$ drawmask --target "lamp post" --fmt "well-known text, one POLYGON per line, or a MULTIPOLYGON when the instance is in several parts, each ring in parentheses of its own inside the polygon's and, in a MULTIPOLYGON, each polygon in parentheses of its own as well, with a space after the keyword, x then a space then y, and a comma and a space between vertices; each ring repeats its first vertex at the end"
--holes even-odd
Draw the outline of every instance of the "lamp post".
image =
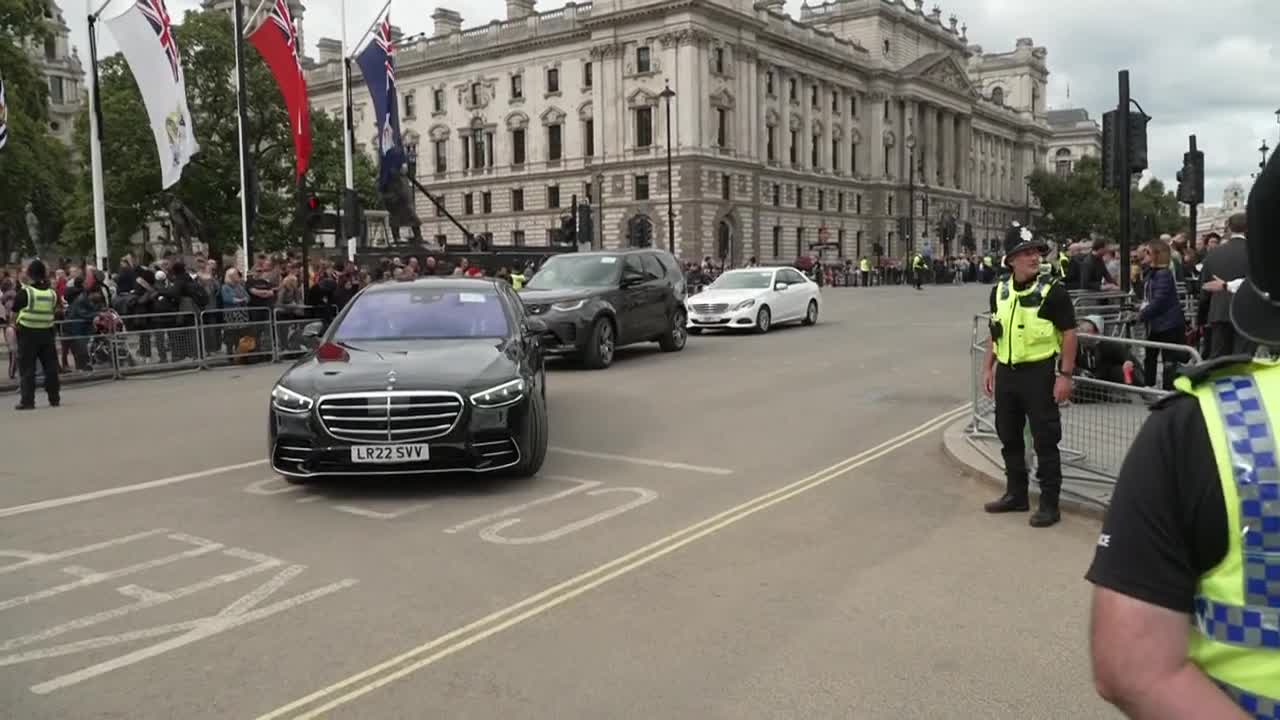
MULTIPOLYGON (((1278 127, 1280 127, 1280 108, 1278 108, 1275 112, 1278 127)), ((1280 136, 1280 130, 1278 130, 1278 136, 1280 136)))
POLYGON ((1264 139, 1258 151, 1262 154, 1262 159, 1259 165, 1261 170, 1265 170, 1268 151, 1271 149, 1267 146, 1265 139, 1264 139))
POLYGON ((665 99, 666 103, 665 111, 666 125, 666 166, 668 199, 667 203, 668 217, 668 236, 669 252, 675 256, 674 215, 674 191, 672 167, 671 101, 675 96, 669 85, 669 80, 666 80, 664 89, 658 97, 665 99))
POLYGON ((1032 223, 1031 190, 1031 176, 1029 175, 1024 178, 1026 190, 1025 211, 1025 219, 1024 226, 1029 228, 1032 223))
MULTIPOLYGON (((406 156, 406 164, 409 176, 413 180, 417 180, 417 165, 418 155, 416 142, 408 146, 406 156)), ((414 182, 410 182, 411 192, 411 197, 413 201, 413 206, 416 210, 416 186, 414 182)))
MULTIPOLYGON (((915 167, 914 152, 916 145, 915 135, 907 136, 905 143, 909 153, 909 166, 908 179, 909 201, 909 221, 908 226, 911 245, 909 250, 914 251, 914 223, 915 201, 915 167)), ((890 248, 889 252, 892 257, 892 248, 890 248)), ((904 242, 908 241, 908 238, 903 238, 904 242)))
POLYGON ((597 207, 596 212, 599 230, 596 236, 596 241, 595 246, 599 248, 604 248, 604 213, 605 203, 604 199, 605 189, 605 176, 602 171, 596 174, 597 188, 597 207))

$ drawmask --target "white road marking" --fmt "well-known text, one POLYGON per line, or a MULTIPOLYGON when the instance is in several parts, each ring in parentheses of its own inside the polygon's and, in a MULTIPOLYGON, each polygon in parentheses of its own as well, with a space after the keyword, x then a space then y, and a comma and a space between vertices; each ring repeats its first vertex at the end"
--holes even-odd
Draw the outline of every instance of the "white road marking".
POLYGON ((512 538, 499 535, 502 530, 521 522, 521 518, 514 518, 496 523, 483 529, 480 533, 481 539, 498 544, 525 545, 551 541, 648 503, 659 497, 656 492, 642 488, 628 487, 626 488, 607 488, 590 491, 586 495, 595 496, 611 493, 627 492, 636 494, 637 498, 617 507, 606 510, 579 521, 567 524, 537 536, 512 538))
POLYGON ((417 503, 396 511, 388 512, 383 512, 352 505, 333 505, 333 509, 350 514, 373 519, 384 520, 393 520, 423 509, 431 506, 431 503, 417 503))
POLYGON ((23 605, 96 584, 124 577, 173 563, 185 559, 197 557, 221 549, 222 544, 202 541, 193 549, 142 562, 112 571, 92 573, 73 582, 51 587, 35 593, 13 598, 0 602, 0 611, 23 605))
POLYGON ((263 465, 267 463, 266 458, 242 463, 227 465, 136 484, 108 488, 86 493, 56 498, 0 509, 0 517, 7 517, 62 507, 91 501, 103 498, 161 487, 263 465))
POLYGON ((453 534, 477 525, 482 525, 523 511, 530 508, 558 500, 571 495, 576 494, 603 484, 598 481, 591 481, 565 476, 547 475, 542 477, 546 479, 558 480, 575 484, 573 488, 522 504, 506 508, 465 522, 446 529, 442 532, 453 534))
POLYGON ((298 499, 295 502, 299 504, 315 502, 320 500, 323 498, 318 495, 308 495, 298 499))
POLYGON ((22 562, 0 567, 0 574, 26 568, 37 565, 60 561, 69 558, 124 544, 148 537, 168 532, 168 528, 158 528, 151 530, 50 554, 38 553, 16 550, 0 550, 0 556, 11 556, 28 558, 22 562))
POLYGON ((304 490, 303 486, 290 484, 283 480, 277 476, 273 476, 251 483, 245 487, 244 491, 251 494, 268 496, 300 491, 304 490), (277 484, 280 487, 270 487, 277 484))
POLYGON ((730 475, 735 472, 729 469, 716 467, 694 465, 690 464, 627 456, 615 454, 589 451, 558 447, 548 447, 548 451, 563 454, 601 460, 605 460, 675 470, 722 476, 730 475))

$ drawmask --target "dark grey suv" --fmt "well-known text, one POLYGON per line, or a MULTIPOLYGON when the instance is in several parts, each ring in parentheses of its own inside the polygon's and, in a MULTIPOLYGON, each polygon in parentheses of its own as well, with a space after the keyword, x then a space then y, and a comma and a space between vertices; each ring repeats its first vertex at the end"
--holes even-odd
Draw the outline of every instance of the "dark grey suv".
POLYGON ((542 319, 548 327, 542 346, 547 354, 575 356, 588 368, 606 368, 612 363, 616 347, 655 340, 666 353, 682 350, 687 340, 685 308, 686 284, 677 260, 669 253, 654 248, 562 254, 549 258, 520 293, 527 312, 542 319))

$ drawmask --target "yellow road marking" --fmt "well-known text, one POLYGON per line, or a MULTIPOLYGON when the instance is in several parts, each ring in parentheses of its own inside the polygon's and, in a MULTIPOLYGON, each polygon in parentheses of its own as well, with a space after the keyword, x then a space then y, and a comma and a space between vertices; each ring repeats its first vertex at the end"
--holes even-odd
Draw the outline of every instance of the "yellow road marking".
POLYGON ((520 601, 263 715, 256 720, 273 720, 370 678, 375 678, 330 701, 296 716, 297 720, 311 719, 345 704, 546 611, 765 509, 827 483, 936 431, 969 410, 967 405, 949 411, 889 440, 798 481, 747 501, 520 601), (376 677, 407 662, 411 664, 376 677))

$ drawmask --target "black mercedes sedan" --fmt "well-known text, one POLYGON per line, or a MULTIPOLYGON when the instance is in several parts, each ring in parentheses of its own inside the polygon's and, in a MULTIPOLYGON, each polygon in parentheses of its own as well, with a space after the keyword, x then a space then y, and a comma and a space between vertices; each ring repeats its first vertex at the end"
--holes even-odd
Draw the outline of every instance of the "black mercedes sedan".
POLYGON ((288 369, 270 392, 269 459, 275 471, 294 483, 321 476, 411 475, 454 472, 471 473, 505 472, 526 477, 537 473, 545 457, 549 437, 541 336, 547 328, 540 319, 527 317, 516 294, 506 282, 483 279, 428 278, 367 287, 351 300, 325 331, 315 322, 303 331, 312 352, 288 369))
POLYGON ((676 259, 665 251, 647 248, 612 251, 566 253, 549 258, 519 294, 527 312, 544 320, 548 329, 544 341, 547 354, 576 357, 586 368, 603 369, 612 363, 616 348, 636 343, 656 341, 663 352, 676 352, 684 349, 687 339, 685 301, 687 284, 676 259))

